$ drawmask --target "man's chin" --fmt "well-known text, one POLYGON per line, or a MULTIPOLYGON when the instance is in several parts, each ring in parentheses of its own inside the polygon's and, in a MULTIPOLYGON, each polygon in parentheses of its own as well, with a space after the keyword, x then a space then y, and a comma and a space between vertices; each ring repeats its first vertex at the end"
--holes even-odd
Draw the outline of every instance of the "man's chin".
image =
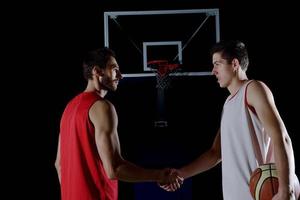
POLYGON ((116 91, 117 90, 117 86, 112 86, 114 87, 110 87, 109 90, 112 91, 116 91))
POLYGON ((226 86, 224 84, 220 83, 219 84, 220 88, 225 88, 226 86))
POLYGON ((116 91, 117 89, 117 85, 108 85, 110 86, 106 85, 102 85, 103 88, 108 91, 116 91))

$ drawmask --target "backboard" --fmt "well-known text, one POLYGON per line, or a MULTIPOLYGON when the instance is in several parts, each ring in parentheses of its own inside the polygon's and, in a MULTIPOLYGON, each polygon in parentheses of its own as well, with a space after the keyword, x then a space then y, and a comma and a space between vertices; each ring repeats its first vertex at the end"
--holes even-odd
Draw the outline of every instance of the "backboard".
POLYGON ((104 12, 104 42, 105 46, 112 48, 116 53, 123 77, 140 77, 155 76, 154 70, 146 66, 148 62, 154 60, 167 60, 172 63, 181 63, 181 72, 174 75, 191 76, 211 75, 211 59, 209 51, 213 44, 220 40, 219 9, 189 9, 185 10, 159 10, 137 11, 122 11, 104 12))

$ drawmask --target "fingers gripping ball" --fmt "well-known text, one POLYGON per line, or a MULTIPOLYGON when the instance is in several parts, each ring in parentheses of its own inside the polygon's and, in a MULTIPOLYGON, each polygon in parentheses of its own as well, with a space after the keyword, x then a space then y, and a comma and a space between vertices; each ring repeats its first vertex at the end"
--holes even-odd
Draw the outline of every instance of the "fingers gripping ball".
POLYGON ((272 200, 272 198, 278 191, 278 177, 276 168, 274 163, 269 163, 260 166, 251 174, 249 186, 252 197, 256 200, 272 200))

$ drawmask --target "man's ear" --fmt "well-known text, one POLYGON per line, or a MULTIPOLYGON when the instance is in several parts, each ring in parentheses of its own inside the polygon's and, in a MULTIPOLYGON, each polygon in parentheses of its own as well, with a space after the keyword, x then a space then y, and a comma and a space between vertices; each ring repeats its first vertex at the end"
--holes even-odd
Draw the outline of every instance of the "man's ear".
POLYGON ((239 60, 235 58, 232 60, 232 63, 234 70, 237 70, 240 65, 239 60))
POLYGON ((92 70, 92 74, 98 76, 103 76, 104 74, 103 69, 100 68, 96 65, 95 65, 92 70))

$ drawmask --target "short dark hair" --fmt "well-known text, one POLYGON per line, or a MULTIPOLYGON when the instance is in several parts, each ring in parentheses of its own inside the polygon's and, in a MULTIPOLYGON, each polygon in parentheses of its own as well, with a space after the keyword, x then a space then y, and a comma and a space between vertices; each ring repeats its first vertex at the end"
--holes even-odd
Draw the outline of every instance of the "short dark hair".
POLYGON ((245 71, 247 70, 249 63, 248 52, 246 47, 244 43, 240 41, 236 40, 231 40, 229 41, 221 41, 217 43, 212 47, 211 52, 211 56, 215 53, 220 53, 223 59, 227 60, 228 64, 229 63, 235 58, 240 62, 241 68, 245 71))
POLYGON ((103 48, 96 49, 88 52, 84 58, 83 61, 83 74, 85 79, 87 80, 92 79, 92 70, 95 65, 103 69, 105 68, 107 63, 111 56, 112 57, 116 57, 114 51, 111 49, 107 47, 103 47, 103 48))

